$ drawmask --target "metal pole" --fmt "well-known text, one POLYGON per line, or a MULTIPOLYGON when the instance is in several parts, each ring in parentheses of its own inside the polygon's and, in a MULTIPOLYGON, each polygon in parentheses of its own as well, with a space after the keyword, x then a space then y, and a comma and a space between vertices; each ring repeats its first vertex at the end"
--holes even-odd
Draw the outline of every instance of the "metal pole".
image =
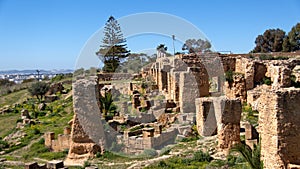
POLYGON ((173 54, 175 57, 175 47, 174 43, 175 39, 175 35, 172 35, 173 43, 173 50, 174 50, 173 54))
POLYGON ((36 70, 38 74, 38 78, 37 76, 38 82, 40 79, 40 74, 39 76, 40 70, 36 70))

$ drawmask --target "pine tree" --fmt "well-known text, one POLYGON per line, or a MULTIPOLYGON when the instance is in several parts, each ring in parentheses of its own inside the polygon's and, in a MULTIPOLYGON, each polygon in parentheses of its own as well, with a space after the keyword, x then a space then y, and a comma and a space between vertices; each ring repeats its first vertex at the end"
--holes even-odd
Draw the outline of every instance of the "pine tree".
POLYGON ((284 51, 295 51, 300 50, 300 23, 297 23, 291 30, 288 34, 288 35, 285 40, 285 44, 284 42, 283 48, 286 50, 284 51))
POLYGON ((116 19, 112 16, 110 16, 104 27, 104 37, 102 40, 102 44, 100 47, 99 51, 95 53, 99 56, 99 57, 104 63, 103 71, 110 72, 115 72, 118 67, 120 64, 121 60, 129 56, 129 52, 130 52, 127 48, 126 40, 123 36, 122 31, 121 33, 121 28, 116 19))
POLYGON ((252 52, 265 52, 263 53, 270 52, 277 52, 282 51, 283 42, 285 37, 285 33, 283 30, 279 29, 268 29, 262 34, 264 35, 258 35, 255 41, 256 46, 255 47, 252 52))

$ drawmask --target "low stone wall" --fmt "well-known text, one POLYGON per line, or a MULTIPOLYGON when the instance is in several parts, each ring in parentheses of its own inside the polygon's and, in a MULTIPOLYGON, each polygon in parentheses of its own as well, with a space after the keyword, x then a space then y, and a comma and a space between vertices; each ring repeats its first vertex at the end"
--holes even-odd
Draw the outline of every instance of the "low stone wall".
POLYGON ((97 74, 99 81, 107 81, 122 80, 132 80, 134 78, 133 74, 127 73, 99 73, 97 74))
POLYGON ((67 126, 64 130, 64 134, 60 134, 58 135, 56 140, 53 138, 55 138, 55 134, 52 132, 48 132, 44 134, 45 144, 45 146, 51 149, 52 151, 57 152, 68 150, 70 146, 70 130, 67 126))
POLYGON ((125 152, 131 154, 140 153, 144 151, 146 149, 159 149, 170 143, 174 143, 176 137, 178 133, 178 130, 174 128, 171 128, 166 131, 161 132, 161 134, 154 135, 154 137, 148 137, 142 138, 144 137, 133 136, 126 138, 124 138, 123 142, 125 145, 125 152))
POLYGON ((152 122, 156 120, 156 118, 153 113, 140 113, 140 115, 138 116, 129 116, 128 115, 127 120, 134 122, 143 123, 147 123, 152 122))

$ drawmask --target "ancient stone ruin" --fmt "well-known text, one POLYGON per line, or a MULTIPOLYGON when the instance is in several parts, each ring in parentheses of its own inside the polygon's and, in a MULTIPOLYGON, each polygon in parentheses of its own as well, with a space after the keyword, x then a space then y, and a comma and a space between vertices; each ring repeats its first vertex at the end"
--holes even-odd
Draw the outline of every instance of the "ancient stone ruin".
POLYGON ((57 139, 55 139, 55 133, 53 132, 48 132, 44 134, 45 144, 45 146, 49 148, 51 150, 55 152, 58 152, 68 150, 70 145, 70 137, 71 131, 70 127, 65 127, 64 129, 64 133, 57 136, 57 139))
POLYGON ((210 97, 208 98, 200 98, 196 99, 196 110, 197 128, 200 135, 205 136, 210 136, 218 134, 218 147, 222 150, 228 150, 233 145, 240 142, 240 122, 242 109, 241 105, 241 101, 237 99, 230 100, 225 97, 210 97))
MULTIPOLYGON (((241 142, 240 136, 242 113, 242 105, 247 103, 252 109, 258 111, 259 121, 259 127, 247 123, 243 124, 245 131, 245 143, 253 148, 260 140, 262 159, 266 168, 285 168, 300 164, 300 150, 298 145, 299 135, 299 98, 300 90, 292 87, 299 82, 299 70, 300 60, 295 59, 279 60, 266 60, 258 59, 260 55, 225 55, 214 53, 212 54, 194 54, 178 55, 170 57, 158 57, 156 62, 142 70, 141 75, 133 75, 126 73, 100 73, 95 77, 77 77, 73 84, 74 96, 74 115, 70 139, 70 148, 67 160, 85 159, 93 156, 98 152, 103 152, 105 148, 110 149, 114 148, 129 154, 137 154, 142 152, 146 149, 159 149, 179 139, 189 136, 192 125, 196 123, 199 134, 203 137, 217 135, 219 150, 226 154, 233 145, 241 142), (104 116, 102 112, 104 107, 98 100, 106 92, 110 92, 115 99, 116 109, 111 113, 104 116), (146 81, 138 81, 142 76, 146 81)), ((52 134, 49 134, 49 145, 55 145, 52 134)))
POLYGON ((74 111, 75 113, 73 118, 70 142, 69 152, 65 163, 76 163, 83 164, 83 162, 89 158, 93 157, 97 152, 101 152, 104 148, 103 143, 105 137, 101 120, 101 116, 98 102, 99 94, 98 86, 96 77, 90 77, 90 79, 80 79, 76 80, 73 84, 73 99, 74 111))

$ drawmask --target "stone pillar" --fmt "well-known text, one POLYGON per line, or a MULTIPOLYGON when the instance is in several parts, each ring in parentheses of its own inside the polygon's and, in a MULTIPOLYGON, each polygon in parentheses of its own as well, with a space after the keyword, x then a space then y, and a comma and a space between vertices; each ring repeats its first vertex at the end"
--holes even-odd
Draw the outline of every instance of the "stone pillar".
POLYGON ((100 142, 101 140, 105 141, 106 139, 104 132, 104 127, 101 120, 101 114, 98 105, 98 101, 96 92, 97 90, 97 81, 91 77, 90 79, 80 79, 73 82, 73 102, 74 114, 71 133, 70 146, 69 152, 66 160, 68 164, 73 162, 77 160, 85 160, 94 156, 96 153, 101 151, 105 147, 100 147, 100 142))
POLYGON ((134 108, 138 108, 140 105, 140 97, 139 99, 140 95, 141 94, 134 94, 133 97, 132 103, 134 108))
POLYGON ((155 135, 158 135, 162 133, 162 125, 160 124, 155 124, 154 127, 155 131, 154 132, 155 135))
POLYGON ((52 145, 52 139, 53 141, 55 137, 55 133, 53 132, 46 132, 44 135, 45 142, 45 146, 47 147, 51 147, 52 145))
POLYGON ((154 133, 155 129, 153 128, 143 128, 143 138, 152 137, 154 136, 154 133))
POLYGON ((240 99, 229 99, 225 97, 210 97, 208 98, 200 98, 196 99, 195 103, 197 108, 196 116, 197 120, 197 128, 200 135, 205 136, 210 136, 215 134, 216 129, 218 136, 218 146, 221 150, 228 151, 232 145, 240 142, 240 123, 242 108, 240 99))
POLYGON ((225 100, 221 100, 221 109, 223 110, 220 118, 218 122, 218 147, 226 152, 235 144, 240 143, 240 121, 241 117, 242 109, 241 101, 238 99, 228 100, 230 99, 223 99, 225 100))
POLYGON ((127 102, 122 102, 120 110, 120 116, 124 115, 128 113, 128 107, 127 102))
POLYGON ((217 123, 214 108, 213 102, 211 99, 207 98, 198 98, 195 100, 196 108, 196 116, 197 130, 200 136, 211 136, 216 134, 217 128, 217 123))
POLYGON ((259 137, 258 138, 258 133, 254 127, 248 122, 246 123, 245 124, 245 139, 247 140, 258 139, 259 137))
POLYGON ((255 67, 255 63, 251 60, 247 58, 241 57, 240 57, 236 59, 236 65, 235 69, 237 73, 241 73, 244 74, 246 85, 246 90, 248 90, 253 89, 254 85, 254 81, 255 67))
POLYGON ((261 158, 264 164, 264 168, 270 169, 277 168, 287 168, 288 164, 300 164, 300 149, 299 145, 300 135, 300 111, 299 113, 300 105, 300 89, 290 88, 282 88, 278 90, 271 90, 264 91, 260 97, 260 102, 258 106, 259 116, 259 129, 261 140, 261 158))
POLYGON ((209 95, 209 93, 208 76, 204 76, 205 72, 204 74, 200 69, 200 73, 195 73, 190 69, 189 68, 187 72, 182 72, 180 73, 179 92, 180 90, 179 95, 180 109, 182 113, 195 113, 196 110, 195 105, 195 98, 207 96, 209 95))
POLYGON ((71 128, 69 127, 65 127, 64 130, 64 135, 68 135, 71 134, 71 128))
POLYGON ((292 72, 288 67, 284 66, 271 66, 271 75, 272 87, 274 89, 276 89, 284 87, 290 87, 291 85, 291 81, 290 77, 292 72))

